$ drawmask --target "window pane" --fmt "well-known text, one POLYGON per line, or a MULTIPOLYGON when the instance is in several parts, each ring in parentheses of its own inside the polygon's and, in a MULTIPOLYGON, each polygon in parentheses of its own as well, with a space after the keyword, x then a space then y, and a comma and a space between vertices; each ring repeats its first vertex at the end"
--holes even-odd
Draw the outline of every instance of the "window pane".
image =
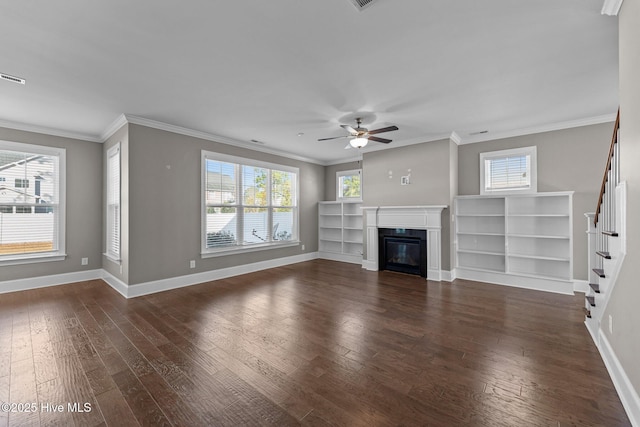
POLYGON ((275 170, 272 170, 271 174, 272 186, 272 202, 273 206, 296 206, 295 195, 296 194, 295 187, 295 175, 294 173, 275 170))
MULTIPOLYGON (((50 251, 54 250, 54 233, 56 216, 55 213, 39 214, 32 214, 32 206, 15 206, 16 213, 5 213, 9 208, 5 206, 0 213, 0 255, 33 253, 50 251)), ((55 209, 51 207, 48 209, 55 209)))
POLYGON ((361 179, 360 174, 354 174, 352 175, 343 175, 339 177, 339 189, 340 191, 339 198, 361 198, 361 179))
POLYGON ((58 231, 57 223, 58 219, 58 173, 59 157, 55 155, 0 149, 0 171, 3 177, 0 194, 0 255, 17 255, 58 250, 59 240, 57 235, 58 231))
POLYGON ((234 245, 237 243, 236 237, 237 209, 233 207, 208 207, 206 217, 206 247, 211 248, 223 246, 234 245))
POLYGON ((243 204, 246 206, 267 206, 267 169, 249 166, 242 166, 242 184, 243 204))
POLYGON ((272 236, 274 241, 281 241, 292 240, 294 227, 294 208, 274 208, 273 213, 273 231, 272 236))
POLYGON ((488 172, 486 175, 486 189, 501 189, 526 188, 530 186, 530 156, 526 155, 489 159, 486 160, 485 168, 488 172))
POLYGON ((269 242, 268 209, 264 208, 243 208, 243 214, 244 228, 243 232, 245 244, 252 244, 269 242))
POLYGON ((237 191, 236 186, 236 179, 235 164, 227 163, 206 159, 206 185, 207 191, 206 198, 207 204, 235 204, 237 191))

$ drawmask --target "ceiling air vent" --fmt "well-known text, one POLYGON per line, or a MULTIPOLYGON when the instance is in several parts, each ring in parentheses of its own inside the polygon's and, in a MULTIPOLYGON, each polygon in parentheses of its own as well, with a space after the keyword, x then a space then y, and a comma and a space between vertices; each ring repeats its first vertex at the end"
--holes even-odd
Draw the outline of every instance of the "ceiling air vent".
POLYGON ((24 85, 26 82, 26 80, 19 77, 8 75, 9 74, 0 73, 0 77, 1 79, 24 85))
POLYGON ((361 11, 370 6, 374 3, 375 0, 350 0, 350 1, 357 9, 361 11))

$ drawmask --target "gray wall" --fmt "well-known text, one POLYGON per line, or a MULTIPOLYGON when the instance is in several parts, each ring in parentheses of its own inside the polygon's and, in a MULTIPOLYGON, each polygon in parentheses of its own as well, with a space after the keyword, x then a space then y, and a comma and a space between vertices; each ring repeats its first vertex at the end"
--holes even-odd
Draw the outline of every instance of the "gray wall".
POLYGON ((128 160, 129 154, 129 146, 128 142, 129 134, 129 125, 127 123, 115 133, 104 143, 103 150, 103 203, 102 242, 103 254, 106 250, 106 202, 107 192, 106 183, 107 153, 109 149, 120 142, 121 174, 120 178, 121 184, 121 238, 120 242, 121 258, 120 265, 103 255, 103 262, 102 267, 107 271, 125 283, 128 283, 129 267, 129 164, 128 160))
POLYGON ((640 56, 638 46, 640 38, 640 27, 637 20, 640 15, 640 0, 625 0, 619 16, 619 71, 620 75, 619 84, 621 120, 620 161, 621 180, 627 182, 627 251, 623 266, 603 317, 601 332, 605 334, 630 381, 636 392, 640 394, 640 364, 637 359, 640 352, 640 335, 637 330, 640 323, 640 311, 637 306, 640 296, 640 240, 640 171, 638 160, 640 156, 640 79, 640 56), (613 335, 608 332, 608 315, 613 317, 613 335))
MULTIPOLYGON (((447 139, 368 153, 365 153, 363 159, 363 206, 451 205, 450 162, 450 141, 447 139), (411 184, 403 186, 400 182, 402 176, 406 175, 411 168, 411 184), (389 171, 393 173, 389 179, 389 171)), ((450 235, 449 208, 443 212, 442 248, 442 268, 450 271, 450 235)))
POLYGON ((353 162, 343 163, 334 165, 326 166, 325 169, 324 194, 324 201, 336 201, 337 197, 336 190, 337 192, 336 183, 336 172, 348 170, 354 170, 362 168, 361 161, 355 161, 353 162))
POLYGON ((573 199, 574 279, 587 280, 587 238, 585 233, 587 225, 584 213, 595 211, 613 127, 613 123, 601 124, 490 141, 460 146, 458 167, 459 179, 459 195, 477 195, 480 191, 479 153, 520 147, 537 146, 537 160, 538 192, 575 191, 573 199))
POLYGON ((129 285, 156 280, 306 253, 318 251, 317 231, 318 227, 317 203, 324 195, 324 167, 277 156, 137 125, 129 125, 129 285), (300 241, 306 246, 303 252, 299 246, 203 259, 200 258, 201 174, 200 170, 201 149, 292 166, 300 168, 300 241), (196 260, 196 269, 189 269, 189 260, 196 260))
POLYGON ((67 258, 62 261, 47 262, 0 267, 0 281, 67 273, 101 268, 102 262, 102 160, 102 145, 96 143, 29 132, 0 128, 0 139, 4 140, 66 149, 66 246, 67 258), (80 260, 84 257, 89 257, 89 264, 83 267, 80 260))

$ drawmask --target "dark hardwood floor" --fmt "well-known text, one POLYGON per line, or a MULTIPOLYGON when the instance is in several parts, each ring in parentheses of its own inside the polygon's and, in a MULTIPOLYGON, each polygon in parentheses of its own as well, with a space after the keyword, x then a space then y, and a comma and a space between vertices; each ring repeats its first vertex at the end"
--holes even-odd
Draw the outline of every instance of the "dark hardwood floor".
POLYGON ((12 402, 14 412, 0 412, 0 426, 55 425, 178 426, 309 425, 369 426, 418 425, 449 426, 622 426, 630 425, 602 361, 583 323, 583 295, 565 296, 460 280, 450 283, 426 282, 419 277, 387 272, 366 272, 356 265, 318 260, 129 300, 124 299, 101 280, 0 295, 0 402, 12 402), (17 404, 37 404, 34 412, 20 412, 17 404), (75 412, 67 403, 78 403, 75 412))

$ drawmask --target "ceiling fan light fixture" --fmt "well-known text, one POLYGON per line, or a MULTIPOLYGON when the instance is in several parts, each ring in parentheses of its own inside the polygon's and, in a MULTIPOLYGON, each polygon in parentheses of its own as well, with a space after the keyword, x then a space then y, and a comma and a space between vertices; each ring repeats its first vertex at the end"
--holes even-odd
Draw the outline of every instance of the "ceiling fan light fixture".
POLYGON ((369 140, 365 137, 357 137, 351 140, 350 141, 350 145, 355 148, 362 148, 366 146, 369 140))

